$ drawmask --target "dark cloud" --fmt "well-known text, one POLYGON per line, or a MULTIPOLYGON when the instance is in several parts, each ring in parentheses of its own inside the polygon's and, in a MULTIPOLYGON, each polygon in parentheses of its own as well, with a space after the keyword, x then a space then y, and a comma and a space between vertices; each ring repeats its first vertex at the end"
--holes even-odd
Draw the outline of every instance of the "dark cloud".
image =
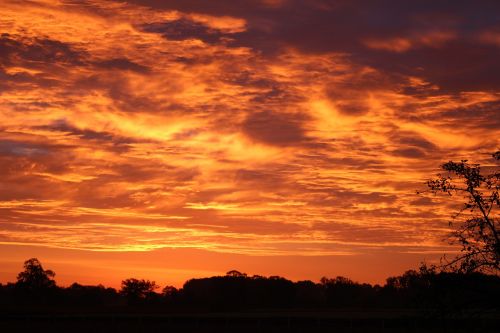
POLYGON ((160 101, 155 100, 155 96, 148 94, 142 94, 131 87, 129 80, 119 72, 114 72, 114 75, 110 76, 103 73, 97 73, 79 78, 72 83, 71 93, 85 95, 92 91, 99 91, 107 95, 115 104, 120 110, 130 112, 153 112, 164 108, 160 101))
MULTIPOLYGON (((2 69, 0 64, 0 93, 5 93, 7 92, 25 96, 26 99, 30 98, 31 93, 40 89, 46 89, 51 93, 56 94, 64 83, 59 77, 51 75, 50 71, 45 71, 37 73, 29 72, 29 66, 24 66, 28 69, 24 72, 22 68, 17 68, 18 72, 7 72, 2 69)), ((5 98, 2 102, 4 108, 8 107, 9 109, 21 112, 34 111, 38 111, 50 107, 68 105, 72 104, 69 99, 62 100, 62 99, 57 100, 43 101, 39 99, 30 99, 30 103, 17 103, 13 100, 5 98)))
POLYGON ((321 160, 328 165, 333 166, 356 170, 368 170, 372 171, 385 169, 385 166, 382 160, 379 160, 371 158, 356 158, 344 157, 336 158, 325 156, 320 156, 321 160))
MULTIPOLYGON (((347 115, 354 116, 358 116, 366 114, 370 110, 368 104, 361 100, 351 99, 346 99, 341 97, 343 93, 339 93, 334 95, 330 94, 327 95, 341 113, 347 115)), ((359 95, 360 99, 363 97, 359 95)))
POLYGON ((74 135, 79 137, 84 140, 89 140, 107 142, 112 142, 116 144, 124 144, 133 143, 138 141, 132 138, 128 138, 119 136, 110 132, 96 131, 88 129, 80 129, 70 124, 66 120, 62 119, 53 123, 50 125, 46 125, 35 127, 38 129, 50 130, 50 131, 67 133, 69 135, 74 135))
POLYGON ((293 115, 287 114, 281 114, 268 111, 250 113, 242 125, 244 133, 254 140, 268 144, 280 146, 295 145, 303 143, 308 140, 307 139, 299 123, 300 119, 296 119, 293 115))
MULTIPOLYGON (((307 53, 324 53, 331 52, 346 53, 359 63, 371 66, 392 75, 413 76, 423 77, 446 92, 489 90, 497 89, 500 83, 500 65, 497 59, 499 55, 498 45, 484 43, 479 37, 482 32, 497 29, 500 25, 499 12, 500 2, 491 0, 473 1, 435 1, 428 0, 408 2, 396 0, 359 0, 349 1, 322 0, 314 1, 292 0, 286 1, 280 6, 269 6, 262 2, 246 0, 208 2, 200 0, 174 1, 133 0, 129 2, 159 9, 171 9, 189 13, 193 12, 219 16, 226 15, 241 17, 247 20, 248 30, 234 35, 234 46, 248 46, 269 54, 279 52, 281 48, 290 46, 307 53), (408 45, 392 51, 391 47, 373 48, 366 44, 368 40, 386 43, 403 38, 408 45), (450 38, 443 38, 448 33, 450 38)), ((198 27, 183 33, 185 22, 178 27, 172 26, 172 30, 179 29, 179 36, 197 35, 208 37, 205 30, 198 27)), ((354 113, 359 112, 360 108, 355 108, 354 113)), ((353 113, 352 109, 345 111, 353 113)))
POLYGON ((484 102, 466 106, 462 106, 448 110, 444 112, 431 115, 435 119, 447 119, 451 122, 458 124, 463 127, 472 128, 470 127, 483 128, 493 130, 498 130, 500 127, 500 101, 493 101, 491 102, 484 102))
MULTIPOLYGON (((301 97, 293 94, 294 93, 284 87, 280 87, 277 83, 271 87, 267 91, 256 94, 257 95, 250 100, 257 105, 267 105, 270 103, 289 103, 296 102, 301 99, 301 97)), ((256 84, 260 84, 257 81, 256 84)))
MULTIPOLYGON (((16 35, 2 34, 0 37, 0 91, 20 91, 38 88, 46 88, 50 89, 58 87, 63 84, 59 77, 66 75, 68 69, 75 66, 84 66, 87 55, 85 51, 75 49, 72 45, 55 40, 43 38, 22 38, 16 35), (17 67, 16 72, 9 72, 8 68, 17 67), (30 70, 36 70, 31 73, 30 70)), ((42 102, 34 101, 31 105, 25 107, 33 108, 36 104, 42 102)))
MULTIPOLYGON (((228 218, 223 221, 223 223, 219 222, 219 224, 225 227, 222 231, 227 232, 238 233, 243 235, 247 234, 268 235, 278 235, 300 233, 302 230, 302 226, 296 224, 276 221, 268 221, 258 218, 244 219, 228 218)), ((201 221, 205 220, 207 218, 205 215, 201 221)), ((213 214, 215 218, 217 216, 213 214)))
POLYGON ((159 167, 151 164, 143 163, 140 160, 130 159, 129 163, 111 163, 113 172, 109 173, 102 172, 94 178, 80 182, 74 189, 75 190, 72 199, 80 205, 85 207, 102 208, 144 207, 146 203, 142 200, 137 200, 136 195, 151 194, 164 184, 176 183, 176 185, 192 181, 199 173, 197 169, 179 168, 168 166, 159 167), (145 186, 139 190, 126 188, 119 185, 125 182, 139 184, 149 184, 151 188, 145 186))
MULTIPOLYGON (((35 74, 35 75, 25 72, 21 72, 10 74, 6 72, 0 68, 0 91, 13 90, 21 90, 32 89, 35 87, 41 87, 50 88, 55 87, 59 85, 60 81, 52 78, 47 77, 43 74, 35 74)), ((44 102, 35 102, 32 104, 40 104, 44 102)))
POLYGON ((211 188, 196 192, 189 198, 193 202, 210 202, 215 200, 220 196, 234 193, 236 191, 232 188, 228 187, 223 187, 219 188, 211 188))
POLYGON ((412 50, 402 53, 375 51, 368 51, 360 58, 363 62, 386 72, 422 77, 439 88, 438 93, 455 93, 465 91, 495 91, 500 85, 500 66, 497 59, 500 54, 499 47, 492 45, 482 45, 473 41, 459 40, 437 48, 425 48, 412 50))
POLYGON ((437 202, 427 197, 423 197, 419 198, 410 202, 411 205, 420 206, 435 206, 439 204, 439 202, 437 202))
POLYGON ((413 240, 418 239, 420 235, 413 234, 402 228, 375 226, 358 226, 350 224, 332 221, 333 222, 317 222, 313 224, 313 229, 323 231, 329 234, 336 239, 348 239, 353 242, 371 242, 374 244, 380 244, 381 241, 386 242, 393 242, 397 243, 406 242, 410 242, 413 240))
POLYGON ((0 140, 0 154, 4 154, 22 156, 46 155, 50 153, 53 147, 45 145, 26 142, 7 140, 0 140))
POLYGON ((255 169, 239 169, 235 171, 234 179, 238 186, 238 188, 252 190, 256 188, 263 189, 270 191, 274 191, 275 193, 284 194, 287 192, 297 190, 298 185, 290 182, 286 175, 287 172, 293 172, 293 167, 288 166, 280 166, 276 164, 270 164, 265 167, 267 168, 255 169))
POLYGON ((360 203, 364 204, 385 202, 392 203, 398 198, 394 195, 380 192, 372 192, 366 193, 344 189, 342 190, 334 190, 329 193, 334 196, 337 201, 339 200, 351 204, 356 203, 356 204, 360 203))
MULTIPOLYGON (((398 118, 413 122, 421 122, 426 121, 439 123, 443 126, 452 128, 457 126, 465 130, 475 131, 483 129, 483 130, 494 131, 500 129, 500 117, 498 117, 500 106, 500 101, 479 101, 475 103, 468 102, 466 97, 460 95, 456 96, 446 96, 446 100, 431 100, 423 104, 419 101, 415 103, 409 103, 400 109, 397 114, 398 118), (431 109, 436 110, 433 112, 421 112, 422 109, 431 109), (446 106, 447 102, 452 102, 452 106, 446 106)), ((432 147, 425 142, 416 143, 412 138, 405 134, 402 142, 396 137, 402 134, 400 131, 395 131, 389 139, 404 144, 411 144, 419 146, 426 149, 432 147)), ((492 149, 495 149, 495 142, 491 142, 492 149)), ((420 137, 419 141, 423 140, 420 137)))
POLYGON ((71 150, 72 146, 54 144, 52 143, 41 143, 45 138, 41 136, 32 136, 28 137, 22 137, 18 140, 6 139, 0 139, 0 156, 9 160, 17 166, 24 165, 23 169, 40 172, 50 172, 57 174, 67 171, 68 167, 68 160, 71 156, 71 150))
POLYGON ((132 0, 126 2, 146 6, 157 9, 174 10, 190 13, 200 13, 212 15, 220 15, 239 16, 243 17, 249 15, 254 15, 257 13, 262 12, 268 8, 263 2, 252 0, 224 0, 208 3, 203 0, 185 0, 181 1, 171 0, 160 1, 152 0, 132 0))
POLYGON ((14 36, 7 34, 0 35, 0 64, 7 66, 13 64, 26 63, 34 67, 39 67, 40 63, 52 65, 52 64, 83 65, 86 54, 82 51, 76 50, 72 45, 55 40, 38 38, 25 39, 18 39, 14 36))
POLYGON ((125 70, 145 74, 150 72, 150 68, 146 66, 136 63, 125 58, 115 58, 112 59, 95 62, 95 64, 97 67, 109 70, 114 70, 116 69, 121 70, 125 70))
POLYGON ((43 137, 35 136, 22 136, 16 139, 10 139, 0 138, 0 173, 2 177, 0 184, 0 201, 5 200, 19 200, 32 199, 36 200, 49 199, 55 199, 64 194, 66 189, 60 183, 55 183, 50 179, 44 175, 48 173, 55 175, 63 174, 71 171, 71 159, 72 155, 68 146, 53 144, 46 142, 43 137))
POLYGON ((418 148, 411 147, 409 148, 399 148, 392 151, 392 155, 408 158, 416 158, 416 159, 425 157, 427 155, 426 154, 423 150, 418 148))
MULTIPOLYGON (((434 144, 423 137, 419 134, 414 132, 408 131, 393 131, 389 137, 389 141, 394 143, 403 148, 407 150, 406 152, 411 155, 413 153, 408 153, 414 149, 428 151, 433 151, 438 148, 434 144)), ((403 152, 398 152, 404 154, 404 150, 403 152)))
POLYGON ((139 29, 145 32, 158 33, 167 39, 179 41, 190 39, 198 39, 208 43, 216 43, 220 41, 222 37, 229 35, 220 32, 220 31, 210 28, 204 25, 185 18, 175 20, 166 22, 149 23, 139 26, 139 29))
MULTIPOLYGON (((0 169, 3 179, 0 185, 0 201, 21 200, 55 200, 64 196, 67 192, 68 188, 61 183, 55 182, 48 178, 39 175, 33 174, 34 171, 26 161, 5 158, 0 155, 0 169), (22 171, 22 176, 18 173, 22 171)), ((15 213, 16 217, 19 212, 18 210, 15 213)), ((2 218, 5 216, 0 213, 2 218)))

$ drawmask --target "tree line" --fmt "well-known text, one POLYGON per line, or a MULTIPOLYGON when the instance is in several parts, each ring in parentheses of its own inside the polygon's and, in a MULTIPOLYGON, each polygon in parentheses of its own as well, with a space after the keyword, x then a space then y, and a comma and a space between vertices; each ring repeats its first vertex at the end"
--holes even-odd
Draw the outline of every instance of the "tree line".
POLYGON ((278 275, 266 277, 257 275, 250 276, 234 270, 227 272, 224 276, 190 279, 179 289, 172 286, 159 287, 154 281, 132 278, 123 280, 119 290, 100 285, 94 286, 87 286, 75 283, 67 287, 56 286, 54 271, 45 270, 39 260, 32 258, 25 262, 23 271, 19 274, 15 283, 0 284, 0 306, 11 310, 48 309, 103 311, 123 311, 129 309, 143 309, 163 311, 234 311, 261 309, 375 308, 421 309, 433 309, 441 311, 460 311, 466 309, 498 309, 498 300, 500 296, 500 277, 476 272, 472 273, 446 272, 423 266, 418 270, 410 270, 399 276, 389 277, 383 286, 355 282, 346 277, 324 278, 317 282, 307 280, 294 282, 278 275))

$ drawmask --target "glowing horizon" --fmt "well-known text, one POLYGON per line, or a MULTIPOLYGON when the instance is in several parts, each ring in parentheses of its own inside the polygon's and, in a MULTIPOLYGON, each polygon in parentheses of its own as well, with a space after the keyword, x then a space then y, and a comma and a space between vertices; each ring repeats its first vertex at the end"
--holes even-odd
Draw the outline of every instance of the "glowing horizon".
POLYGON ((371 283, 456 250, 444 241, 456 204, 442 198, 416 194, 447 160, 469 159, 489 166, 491 153, 500 146, 500 86, 498 80, 499 28, 493 14, 499 5, 458 4, 452 9, 426 3, 380 9, 367 1, 221 1, 211 4, 194 1, 5 0, 0 5, 0 173, 0 264, 0 282, 12 281, 25 259, 37 256, 45 266, 55 270, 62 284, 77 280, 115 285, 129 273, 177 286, 182 279, 236 269, 256 274, 318 280, 321 276, 343 275, 371 283), (302 270, 293 262, 310 261, 302 270))

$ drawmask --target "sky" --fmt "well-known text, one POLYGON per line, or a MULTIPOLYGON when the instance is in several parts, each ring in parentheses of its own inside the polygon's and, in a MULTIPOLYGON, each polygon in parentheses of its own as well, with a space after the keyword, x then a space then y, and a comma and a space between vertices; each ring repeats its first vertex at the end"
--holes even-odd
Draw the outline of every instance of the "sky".
POLYGON ((448 244, 449 222, 460 200, 415 193, 425 188, 425 181, 435 175, 444 161, 466 159, 486 165, 494 164, 489 155, 500 147, 500 1, 300 0, 127 0, 0 0, 0 282, 14 281, 25 259, 36 257, 55 273, 60 286, 76 282, 117 287, 124 278, 148 278, 160 284, 180 286, 189 278, 223 274, 232 269, 258 275, 278 275, 297 280, 345 275, 359 282, 383 283, 386 277, 417 267, 422 262, 435 263, 445 252, 452 256, 458 247, 448 244))

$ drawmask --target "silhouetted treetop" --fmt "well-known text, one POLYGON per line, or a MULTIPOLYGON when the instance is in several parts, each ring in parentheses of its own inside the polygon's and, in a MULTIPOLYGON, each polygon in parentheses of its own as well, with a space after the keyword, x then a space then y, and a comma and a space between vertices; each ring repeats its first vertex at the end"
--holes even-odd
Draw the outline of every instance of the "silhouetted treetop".
POLYGON ((162 295, 166 297, 171 297, 178 293, 178 289, 173 286, 165 286, 162 290, 162 295))
POLYGON ((53 280, 55 273, 51 270, 44 270, 40 261, 36 258, 32 258, 24 261, 24 271, 20 272, 17 277, 17 281, 16 285, 20 287, 32 289, 40 289, 54 287, 56 282, 53 280))
POLYGON ((242 273, 236 270, 231 270, 226 273, 226 276, 233 277, 246 277, 247 275, 246 273, 242 273))
POLYGON ((121 288, 120 293, 130 299, 144 299, 154 293, 155 289, 160 287, 153 281, 142 279, 129 278, 121 282, 121 288))
POLYGON ((338 276, 334 278, 333 279, 325 277, 321 278, 320 282, 324 285, 332 284, 333 285, 351 285, 356 284, 350 279, 342 276, 338 276))

